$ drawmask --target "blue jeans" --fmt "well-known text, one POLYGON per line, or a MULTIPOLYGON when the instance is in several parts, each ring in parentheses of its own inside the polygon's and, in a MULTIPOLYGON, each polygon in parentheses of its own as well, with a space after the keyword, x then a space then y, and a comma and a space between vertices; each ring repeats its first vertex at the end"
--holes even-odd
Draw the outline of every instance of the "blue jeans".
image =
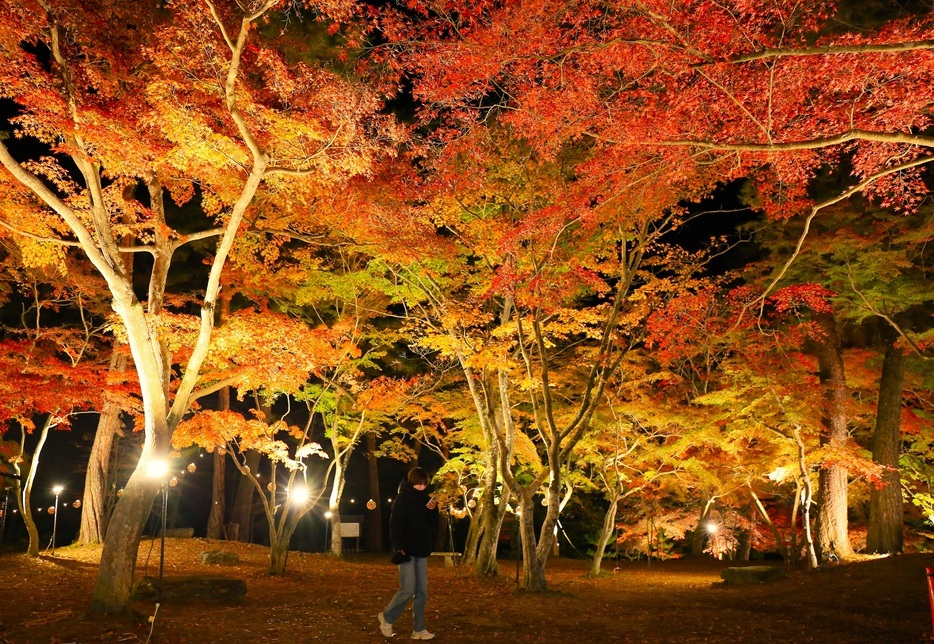
POLYGON ((383 616, 386 622, 393 623, 400 617, 410 599, 414 596, 413 611, 413 632, 425 631, 424 611, 428 596, 427 557, 412 557, 410 561, 399 565, 399 589, 383 612, 383 616))

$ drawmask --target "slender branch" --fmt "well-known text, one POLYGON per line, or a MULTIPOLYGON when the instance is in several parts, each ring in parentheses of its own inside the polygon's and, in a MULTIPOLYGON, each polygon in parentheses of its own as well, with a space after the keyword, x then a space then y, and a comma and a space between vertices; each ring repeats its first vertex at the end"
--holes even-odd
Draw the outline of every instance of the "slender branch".
POLYGON ((772 58, 787 57, 797 57, 827 55, 841 55, 857 53, 897 53, 910 51, 934 49, 934 40, 923 40, 899 43, 852 45, 832 45, 798 48, 778 48, 761 50, 718 61, 697 63, 692 67, 698 67, 713 64, 734 64, 772 58))
POLYGON ((205 2, 209 7, 211 14, 219 29, 225 42, 231 51, 234 52, 235 48, 234 44, 228 35, 225 27, 222 22, 215 6, 212 0, 205 0, 205 2))
POLYGON ((746 305, 738 317, 737 325, 742 318, 745 311, 753 304, 760 303, 760 316, 765 305, 765 300, 781 279, 783 279, 791 265, 799 255, 810 229, 811 223, 820 211, 847 198, 861 191, 877 180, 887 175, 902 171, 934 161, 934 157, 922 157, 901 165, 876 172, 837 196, 814 205, 805 221, 804 229, 800 235, 794 251, 768 286, 756 299, 746 305))
POLYGON ((832 136, 781 143, 734 143, 703 140, 681 139, 662 141, 640 140, 622 141, 603 138, 595 133, 589 133, 593 138, 611 143, 640 146, 681 147, 698 147, 711 150, 761 152, 806 150, 823 148, 859 140, 888 143, 898 143, 928 147, 934 147, 934 137, 905 133, 892 133, 855 129, 832 136))
POLYGON ((53 243, 68 247, 81 247, 80 243, 76 241, 63 240, 57 238, 38 235, 18 228, 0 219, 0 226, 9 230, 14 233, 40 242, 53 243))

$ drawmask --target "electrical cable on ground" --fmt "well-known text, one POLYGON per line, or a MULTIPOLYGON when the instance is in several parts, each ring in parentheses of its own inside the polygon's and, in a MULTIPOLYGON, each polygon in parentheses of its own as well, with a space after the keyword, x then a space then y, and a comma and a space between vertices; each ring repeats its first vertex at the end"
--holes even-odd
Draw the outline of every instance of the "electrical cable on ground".
POLYGON ((569 537, 565 531, 559 519, 557 524, 568 543, 581 557, 586 558, 586 556, 578 550, 574 544, 571 541, 569 537))
POLYGON ((154 630, 156 620, 160 607, 161 603, 155 603, 155 610, 153 614, 149 619, 151 626, 149 634, 144 644, 148 644, 152 637, 154 630))

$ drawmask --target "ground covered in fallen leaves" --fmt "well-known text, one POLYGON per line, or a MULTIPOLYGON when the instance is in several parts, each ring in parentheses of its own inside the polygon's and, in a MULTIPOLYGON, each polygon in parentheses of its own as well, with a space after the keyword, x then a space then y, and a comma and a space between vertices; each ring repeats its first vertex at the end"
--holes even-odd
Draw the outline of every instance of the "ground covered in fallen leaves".
MULTIPOLYGON (((925 568, 934 565, 934 555, 912 554, 843 564, 821 571, 790 571, 785 579, 756 586, 725 586, 719 572, 732 563, 703 558, 660 562, 608 563, 604 577, 587 577, 587 562, 553 557, 548 564, 549 593, 531 594, 516 590, 516 562, 500 561, 501 578, 492 581, 475 579, 467 567, 445 568, 439 556, 429 560, 430 597, 425 620, 439 642, 480 643, 613 642, 617 643, 768 642, 928 642, 932 627, 925 568)), ((397 576, 386 555, 350 554, 344 561, 322 554, 291 552, 285 576, 266 575, 267 549, 254 545, 171 538, 167 540, 164 576, 221 575, 245 579, 248 595, 238 600, 165 600, 152 623, 149 619, 155 609, 154 600, 134 602, 135 619, 90 617, 85 614, 97 572, 100 547, 65 547, 36 559, 5 551, 0 558, 0 644, 86 642, 234 643, 283 642, 382 643, 375 616, 395 591, 397 576), (199 563, 199 554, 209 550, 237 553, 240 564, 212 565, 199 563)), ((138 577, 158 576, 159 544, 144 540, 140 548, 138 577)), ((407 611, 396 624, 395 641, 409 641, 412 614, 407 611)))

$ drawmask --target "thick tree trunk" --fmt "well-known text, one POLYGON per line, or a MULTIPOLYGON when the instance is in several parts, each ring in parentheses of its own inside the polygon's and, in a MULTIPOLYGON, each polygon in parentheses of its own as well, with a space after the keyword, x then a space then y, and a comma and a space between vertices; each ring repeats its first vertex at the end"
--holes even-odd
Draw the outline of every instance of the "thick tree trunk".
MULTIPOLYGON (((221 539, 225 532, 224 527, 226 508, 226 493, 225 480, 226 460, 225 455, 216 449, 213 454, 212 483, 212 502, 206 529, 206 536, 210 539, 221 539)), ((221 326, 230 314, 230 297, 221 295, 218 299, 219 304, 216 325, 221 326)), ((219 392, 217 409, 222 412, 230 410, 230 387, 223 387, 219 392)))
MULTIPOLYGON (((823 442, 837 444, 842 448, 848 439, 846 410, 847 390, 840 344, 832 313, 815 313, 814 318, 821 332, 821 336, 817 341, 817 354, 819 366, 819 377, 824 389, 825 415, 828 436, 823 437, 823 442)), ((836 463, 821 468, 819 479, 819 493, 820 502, 817 521, 817 544, 822 560, 832 554, 842 558, 854 555, 848 534, 847 497, 848 473, 845 467, 836 463)))
MULTIPOLYGON (((234 535, 230 532, 236 532, 238 541, 246 543, 252 543, 253 525, 253 507, 255 488, 252 482, 245 476, 241 476, 237 483, 237 488, 231 514, 231 526, 237 526, 228 530, 229 538, 233 539, 234 535)), ((250 449, 245 456, 245 462, 253 476, 258 471, 260 460, 260 454, 250 449)))
MULTIPOLYGON (((87 468, 82 503, 81 522, 77 542, 83 545, 102 543, 106 534, 108 514, 107 492, 110 480, 110 467, 114 438, 121 430, 121 419, 122 409, 114 401, 106 400, 100 415, 87 468)), ((111 373, 121 373, 126 371, 128 355, 114 350, 109 367, 111 373)))
POLYGON ((207 523, 206 533, 207 539, 225 539, 225 522, 226 488, 225 484, 226 478, 226 455, 221 453, 220 450, 214 450, 212 457, 212 504, 207 523))
POLYGON ((531 592, 545 592, 547 588, 544 562, 539 558, 534 527, 534 511, 533 498, 529 495, 521 497, 520 504, 521 511, 519 525, 519 531, 521 536, 523 560, 521 589, 531 592))
POLYGON ((82 503, 81 522, 79 531, 78 542, 83 545, 102 543, 106 534, 108 520, 106 495, 109 479, 109 467, 114 438, 120 426, 122 409, 108 401, 102 410, 87 467, 82 503))
POLYGON ((852 556, 853 552, 848 536, 847 497, 848 475, 846 468, 837 465, 820 469, 819 478, 819 493, 821 501, 819 508, 817 522, 817 543, 821 560, 825 560, 831 555, 842 557, 852 556))
POLYGON ((137 469, 130 478, 109 522, 105 548, 102 553, 97 580, 92 599, 91 612, 110 613, 122 612, 128 607, 139 543, 144 525, 152 507, 153 500, 158 490, 158 483, 148 478, 141 469, 137 469))
MULTIPOLYGON (((225 470, 226 466, 226 454, 215 448, 213 455, 212 488, 212 503, 207 524, 206 533, 207 539, 221 539, 224 534, 224 523, 226 504, 225 470)), ((226 411, 230 409, 230 387, 225 387, 219 392, 218 411, 226 411)))
POLYGON ((510 493, 504 488, 502 497, 497 505, 495 494, 498 476, 497 461, 498 463, 498 450, 488 450, 489 458, 484 475, 483 490, 480 500, 479 522, 477 539, 476 558, 473 563, 475 576, 482 578, 492 578, 498 575, 498 569, 497 552, 500 535, 510 499, 510 493))
POLYGON ((370 431, 366 435, 366 455, 368 466, 369 490, 370 498, 377 505, 373 510, 367 508, 367 512, 365 524, 366 528, 366 547, 368 552, 383 552, 382 506, 378 470, 376 434, 370 431))
POLYGON ((891 342, 887 347, 884 358, 878 397, 877 415, 873 440, 873 460, 886 468, 882 477, 883 484, 881 488, 871 487, 868 533, 866 546, 868 552, 881 553, 900 553, 903 548, 903 528, 904 520, 899 468, 900 436, 900 419, 905 363, 905 355, 891 342))
MULTIPOLYGON (((484 509, 484 504, 478 503, 470 514, 470 520, 463 553, 463 561, 465 565, 474 566, 477 560, 479 544, 482 531, 482 516, 484 509)), ((476 491, 470 499, 475 501, 478 497, 476 491)))

